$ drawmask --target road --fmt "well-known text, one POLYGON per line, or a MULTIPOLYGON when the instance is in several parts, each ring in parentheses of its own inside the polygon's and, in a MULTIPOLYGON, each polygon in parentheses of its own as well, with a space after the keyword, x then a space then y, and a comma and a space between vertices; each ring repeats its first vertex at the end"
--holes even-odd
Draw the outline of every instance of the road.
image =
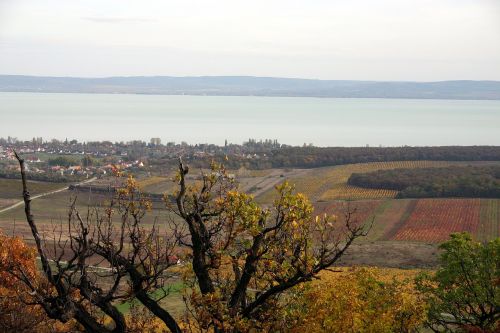
MULTIPOLYGON (((65 191, 69 189, 69 185, 66 187, 36 195, 30 198, 33 200, 47 196, 65 191)), ((7 207, 0 210, 0 214, 1 214, 7 211, 11 210, 24 204, 23 200, 20 201, 12 205, 7 207)), ((78 184, 86 184, 94 181, 98 178, 94 177, 92 178, 87 180, 80 183, 78 184)))

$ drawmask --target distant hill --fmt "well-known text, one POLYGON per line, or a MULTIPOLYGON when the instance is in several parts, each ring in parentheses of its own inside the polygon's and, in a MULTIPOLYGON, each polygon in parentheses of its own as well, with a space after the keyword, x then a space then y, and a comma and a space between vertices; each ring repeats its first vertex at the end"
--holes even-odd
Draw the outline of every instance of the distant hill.
POLYGON ((368 81, 324 80, 238 76, 212 76, 192 77, 146 76, 95 78, 54 77, 23 76, 19 75, 0 75, 0 91, 7 92, 51 92, 84 93, 115 93, 188 95, 265 96, 337 97, 344 98, 403 98, 426 99, 483 99, 500 100, 500 81, 471 81, 467 80, 455 81, 425 82, 392 82, 368 81))

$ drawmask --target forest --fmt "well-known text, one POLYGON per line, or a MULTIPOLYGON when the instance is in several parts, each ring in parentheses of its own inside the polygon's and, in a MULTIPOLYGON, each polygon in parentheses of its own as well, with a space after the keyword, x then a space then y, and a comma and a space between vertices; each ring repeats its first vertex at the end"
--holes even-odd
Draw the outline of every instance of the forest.
MULTIPOLYGON (((267 151, 263 154, 256 153, 263 157, 250 159, 236 156, 229 156, 229 161, 225 161, 225 155, 218 156, 228 168, 237 168, 241 166, 251 169, 282 168, 311 168, 338 165, 357 163, 392 161, 414 161, 421 160, 444 161, 500 161, 500 147, 494 146, 452 146, 418 147, 402 146, 404 147, 284 147, 267 151)), ((201 166, 207 162, 202 160, 190 160, 191 165, 195 165, 201 162, 201 166)))
POLYGON ((365 173, 353 173, 348 180, 348 184, 361 187, 368 188, 394 190, 400 191, 396 197, 403 198, 446 197, 473 197, 500 198, 500 166, 449 166, 451 167, 381 170, 365 173))

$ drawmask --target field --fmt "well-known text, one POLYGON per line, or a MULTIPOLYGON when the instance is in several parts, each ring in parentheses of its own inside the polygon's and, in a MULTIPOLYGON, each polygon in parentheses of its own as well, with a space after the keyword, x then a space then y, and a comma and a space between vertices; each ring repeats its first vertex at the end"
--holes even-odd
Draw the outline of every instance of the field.
POLYGON ((321 215, 325 213, 329 215, 333 215, 337 217, 336 223, 340 226, 345 225, 345 213, 349 210, 354 212, 351 222, 358 225, 364 223, 370 224, 378 212, 382 210, 386 203, 384 200, 364 200, 352 202, 338 201, 326 203, 320 203, 315 206, 315 215, 321 215))
MULTIPOLYGON (((446 240, 452 232, 469 232, 481 241, 489 240, 495 237, 500 237, 500 199, 406 199, 402 200, 367 200, 350 202, 351 207, 357 207, 357 221, 365 223, 374 222, 366 241, 412 241, 431 243, 438 243, 446 240)), ((326 212, 339 216, 346 202, 339 201, 326 205, 322 203, 316 205, 316 213, 326 212)))
MULTIPOLYGON (((37 222, 41 233, 49 235, 53 229, 65 224, 68 219, 68 210, 72 199, 76 198, 77 202, 76 206, 82 215, 86 216, 89 207, 98 207, 104 202, 108 201, 110 196, 99 195, 82 192, 63 191, 46 197, 39 198, 32 201, 32 211, 37 222)), ((23 204, 11 210, 4 212, 0 212, 0 228, 5 234, 12 235, 19 235, 24 237, 31 238, 30 230, 25 218, 23 204)), ((165 222, 172 216, 164 208, 163 203, 159 202, 154 202, 152 211, 147 214, 143 220, 145 225, 151 225, 155 222, 160 228, 165 229, 165 222)))
POLYGON ((479 221, 480 199, 447 199, 441 200, 423 199, 418 201, 413 211, 393 237, 394 240, 416 240, 430 242, 440 242, 446 240, 451 233, 466 231, 477 235, 479 221))
MULTIPOLYGON (((20 180, 16 179, 6 179, 0 178, 0 209, 4 208, 22 200, 22 185, 20 180)), ((47 192, 53 191, 67 186, 67 184, 33 181, 29 181, 29 187, 31 195, 33 196, 47 192)))
MULTIPOLYGON (((295 185, 297 191, 305 194, 313 201, 347 200, 374 199, 394 198, 398 192, 389 190, 366 189, 354 186, 347 185, 347 181, 352 173, 361 173, 379 170, 386 170, 400 168, 420 168, 441 167, 455 165, 469 165, 480 164, 483 162, 458 162, 436 161, 401 161, 397 162, 380 162, 351 164, 320 168, 305 170, 297 176, 284 177, 291 183, 295 185)), ((272 201, 275 196, 274 190, 271 189, 256 197, 258 201, 264 203, 268 203, 272 201)))
MULTIPOLYGON (((448 238, 451 232, 470 231, 477 240, 484 241, 500 236, 500 199, 394 199, 396 191, 369 189, 363 189, 347 185, 346 181, 353 172, 364 172, 382 169, 436 167, 461 164, 480 164, 485 162, 421 162, 393 162, 367 163, 311 169, 228 170, 240 184, 240 189, 255 196, 258 202, 268 206, 272 201, 275 186, 286 180, 295 185, 297 191, 309 196, 315 207, 315 214, 331 213, 337 216, 339 225, 343 222, 343 213, 347 206, 357 209, 354 219, 357 223, 366 223, 372 225, 368 236, 354 244, 344 259, 345 264, 362 265, 374 265, 394 267, 423 267, 434 264, 437 251, 435 246, 448 238)), ((71 196, 77 195, 77 207, 82 212, 86 212, 88 206, 99 205, 107 197, 93 193, 64 191, 34 200, 32 206, 33 212, 42 232, 48 231, 67 220, 67 212, 71 196)), ((5 233, 21 235, 31 238, 29 229, 26 223, 22 205, 1 213, 2 208, 21 201, 21 185, 19 180, 0 179, 0 227, 5 233)), ((171 175, 139 177, 138 182, 143 191, 158 194, 172 191, 176 185, 171 179, 171 175)), ((159 223, 161 225, 172 217, 164 208, 162 202, 155 202, 153 211, 144 219, 145 224, 159 223)), ((60 189, 64 184, 37 182, 30 182, 30 191, 34 195, 60 189)), ((95 182, 96 186, 117 185, 117 179, 105 178, 95 182)), ((201 176, 197 169, 189 173, 189 180, 196 181, 201 176)))
POLYGON ((480 207, 480 222, 478 227, 477 234, 478 239, 483 241, 488 239, 495 235, 500 238, 500 200, 490 199, 481 200, 480 207))
MULTIPOLYGON (((257 196, 272 189, 286 178, 297 177, 309 171, 310 170, 296 169, 279 169, 257 170, 249 170, 242 168, 235 170, 228 170, 227 173, 235 177, 239 184, 241 190, 252 195, 257 196)), ((167 176, 154 176, 138 179, 138 184, 142 190, 142 191, 157 194, 170 193, 175 189, 176 183, 172 180, 176 174, 173 173, 167 176)), ((187 178, 192 181, 195 180, 200 179, 201 170, 192 170, 187 178)))
POLYGON ((309 170, 301 169, 273 169, 269 170, 257 170, 261 172, 239 172, 235 173, 236 178, 240 186, 240 190, 250 194, 258 198, 265 193, 273 193, 275 186, 281 183, 284 179, 301 177, 303 175, 309 172, 309 170))
POLYGON ((171 191, 174 185, 172 179, 168 177, 153 176, 148 178, 140 179, 138 182, 139 188, 143 191, 148 193, 161 194, 171 191))

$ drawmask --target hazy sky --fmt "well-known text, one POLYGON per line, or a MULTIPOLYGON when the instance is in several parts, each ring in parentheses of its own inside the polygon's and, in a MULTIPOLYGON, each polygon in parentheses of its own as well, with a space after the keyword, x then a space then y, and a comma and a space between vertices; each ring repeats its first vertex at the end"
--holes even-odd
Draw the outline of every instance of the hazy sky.
POLYGON ((177 0, 0 0, 0 74, 17 74, 63 76, 160 75, 184 76, 189 75, 245 75, 340 79, 403 80, 429 81, 455 79, 485 79, 500 80, 500 0, 283 0, 177 0))

